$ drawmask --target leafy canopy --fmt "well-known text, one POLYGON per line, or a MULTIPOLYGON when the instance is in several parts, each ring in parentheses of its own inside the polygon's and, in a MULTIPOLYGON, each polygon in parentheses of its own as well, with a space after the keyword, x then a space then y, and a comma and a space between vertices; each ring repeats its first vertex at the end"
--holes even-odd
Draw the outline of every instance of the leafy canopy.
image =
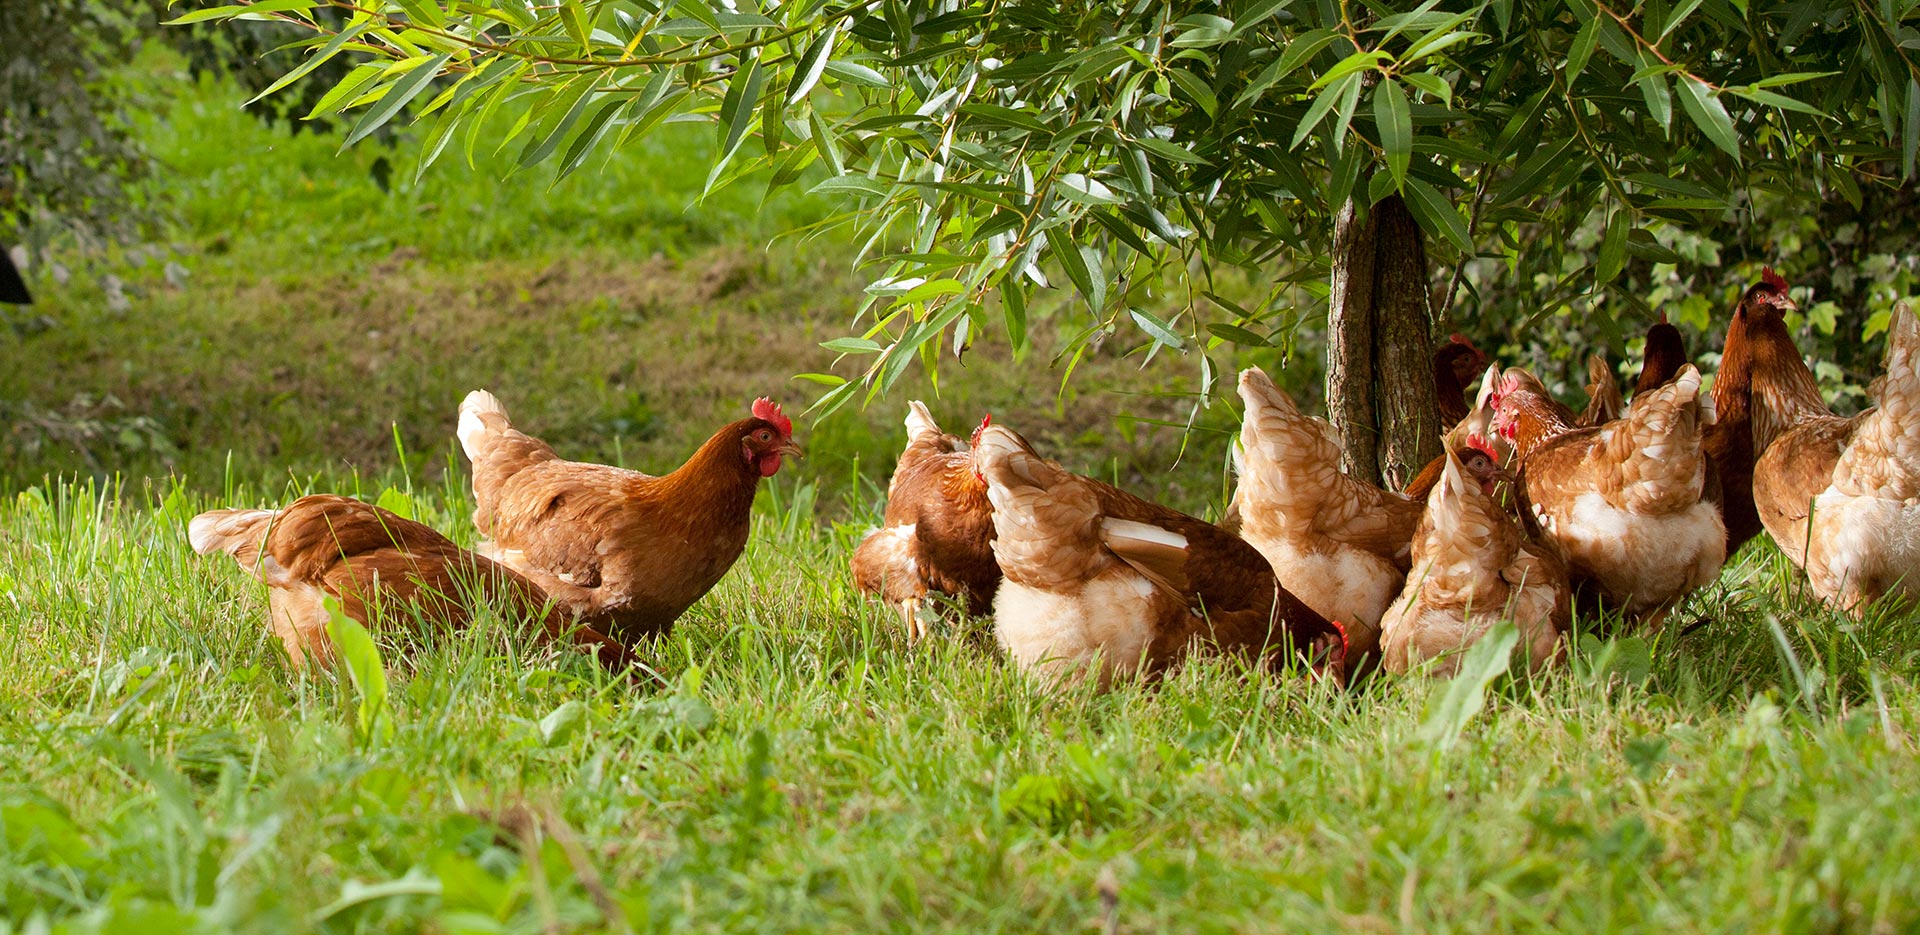
MULTIPOLYGON (((1400 193, 1445 262, 1497 257, 1514 282, 1550 284, 1532 298, 1540 309, 1614 293, 1630 307, 1641 301, 1616 283, 1628 262, 1678 263, 1655 232, 1723 223, 1758 192, 1836 194, 1858 206, 1862 186, 1911 180, 1920 133, 1915 3, 1648 0, 1620 9, 1595 0, 1428 1, 1408 10, 1354 0, 1035 2, 768 0, 238 0, 184 14, 176 22, 262 16, 311 26, 310 54, 274 86, 279 89, 339 55, 357 63, 312 112, 358 114, 346 142, 361 140, 411 108, 421 126, 419 173, 452 148, 518 147, 520 167, 555 161, 562 179, 598 154, 671 121, 711 121, 719 141, 708 189, 748 177, 842 195, 848 208, 821 226, 851 231, 874 275, 850 336, 827 346, 867 360, 859 381, 835 384, 823 406, 885 391, 919 357, 928 367, 996 325, 1023 351, 1032 290, 1072 287, 1087 311, 1062 353, 1070 359, 1121 332, 1146 353, 1285 343, 1299 318, 1294 285, 1323 296, 1332 212, 1400 193), (1261 301, 1236 303, 1214 291, 1214 272, 1223 265, 1261 270, 1273 287, 1261 301), (1596 220, 1603 234, 1595 262, 1563 270, 1571 236, 1596 220)), ((1216 371, 1200 353, 1204 398, 1216 371)))

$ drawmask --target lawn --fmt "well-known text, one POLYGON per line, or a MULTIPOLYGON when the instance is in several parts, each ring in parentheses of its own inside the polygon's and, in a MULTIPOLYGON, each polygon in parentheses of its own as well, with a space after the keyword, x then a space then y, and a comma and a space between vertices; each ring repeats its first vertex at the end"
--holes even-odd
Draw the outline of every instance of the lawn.
MULTIPOLYGON (((748 554, 668 638, 641 648, 652 670, 639 688, 488 621, 466 634, 383 639, 393 731, 363 730, 351 681, 289 672, 265 623, 265 591, 227 560, 192 556, 182 526, 195 511, 331 490, 382 500, 470 543, 464 468, 451 449, 452 408, 466 388, 487 384, 566 453, 665 469, 757 394, 803 402, 819 389, 789 376, 835 365, 816 342, 843 333, 860 281, 834 243, 764 247, 771 231, 822 206, 735 192, 689 211, 705 131, 562 184, 453 165, 384 196, 365 175, 374 153, 335 155, 332 139, 265 130, 232 109, 232 89, 186 86, 144 132, 168 162, 176 287, 158 262, 109 266, 128 283, 123 306, 90 270, 42 287, 52 328, 0 336, 0 398, 13 408, 0 517, 0 932, 605 931, 1909 931, 1920 925, 1920 758, 1920 636, 1909 616, 1887 610, 1855 624, 1814 608, 1788 565, 1764 542, 1746 550, 1657 637, 1583 637, 1565 667, 1529 682, 1486 666, 1455 682, 1377 679, 1350 691, 1254 675, 1229 659, 1198 659, 1158 686, 1048 694, 998 659, 984 620, 910 648, 890 611, 861 602, 846 578, 847 554, 877 510, 905 397, 934 390, 925 377, 869 409, 799 426, 814 456, 765 485, 748 554)), ((1218 510, 1229 406, 1213 405, 1182 453, 1191 372, 1104 350, 1061 393, 1045 347, 1070 314, 1056 306, 1024 362, 986 344, 941 373, 936 413, 960 423, 989 407, 1072 464, 1197 512, 1218 510)))

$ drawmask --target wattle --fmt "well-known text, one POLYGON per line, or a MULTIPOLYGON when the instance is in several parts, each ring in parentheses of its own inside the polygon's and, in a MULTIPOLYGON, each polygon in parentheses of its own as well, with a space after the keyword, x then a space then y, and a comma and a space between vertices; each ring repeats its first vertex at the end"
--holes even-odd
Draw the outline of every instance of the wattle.
POLYGON ((771 477, 781 468, 782 454, 771 452, 762 455, 757 459, 756 464, 761 477, 771 477))

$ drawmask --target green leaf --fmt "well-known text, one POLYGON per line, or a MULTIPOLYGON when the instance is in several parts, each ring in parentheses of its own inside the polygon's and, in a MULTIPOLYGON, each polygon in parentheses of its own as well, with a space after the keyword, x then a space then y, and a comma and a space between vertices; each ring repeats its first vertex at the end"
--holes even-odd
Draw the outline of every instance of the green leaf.
POLYGON ((1399 83, 1391 79, 1385 79, 1376 87, 1373 98, 1376 124, 1388 168, 1397 187, 1404 182, 1410 161, 1412 146, 1412 129, 1409 104, 1405 92, 1399 83))
POLYGON ((793 378, 827 386, 839 386, 849 382, 844 378, 833 374, 817 373, 798 373, 793 378))
POLYGON ((587 16, 581 0, 561 0, 559 7, 560 18, 569 36, 577 47, 584 51, 590 50, 590 34, 587 16))
POLYGON ((1087 205, 1106 205, 1119 204, 1122 200, 1109 187, 1097 180, 1078 173, 1065 173, 1056 181, 1056 190, 1068 200, 1087 205))
POLYGON ((1788 96, 1754 86, 1727 88, 1728 92, 1760 104, 1828 119, 1833 119, 1828 113, 1812 105, 1788 96))
POLYGON ((822 342, 820 346, 828 350, 844 354, 864 354, 879 353, 884 350, 883 346, 876 342, 869 339, 846 337, 822 342))
POLYGON ((517 167, 523 169, 539 163, 552 154, 577 121, 591 99, 590 94, 596 84, 597 76, 584 74, 568 85, 564 85, 551 97, 535 106, 542 112, 540 122, 517 159, 517 167))
POLYGON ((885 196, 892 190, 889 184, 857 174, 850 174, 827 178, 809 189, 813 193, 826 193, 841 192, 885 196))
POLYGON ((1273 345, 1271 341, 1255 333, 1235 325, 1220 323, 1212 323, 1207 326, 1209 332, 1219 338, 1237 344, 1254 347, 1269 347, 1273 345))
POLYGON ((1649 74, 1635 82, 1640 87, 1650 115, 1663 130, 1670 130, 1671 120, 1671 97, 1663 73, 1649 74))
POLYGON ((830 59, 825 66, 825 70, 836 77, 853 83, 881 90, 890 90, 892 86, 888 79, 879 72, 867 66, 853 62, 830 59))
POLYGON ((164 21, 162 25, 187 25, 195 23, 229 19, 244 15, 256 16, 273 12, 308 11, 321 4, 321 0, 262 0, 243 6, 232 6, 212 7, 190 11, 175 19, 164 21))
POLYGON ((344 150, 374 132, 396 115, 412 100, 425 90, 451 56, 445 52, 415 67, 404 75, 373 107, 363 114, 340 147, 344 150))
POLYGON ((1682 91, 1681 102, 1691 118, 1713 142, 1739 162, 1741 158, 1740 149, 1733 124, 1728 113, 1716 94, 1702 82, 1690 76, 1684 76, 1679 82, 1682 91))
POLYGON ((1477 642, 1460 656, 1457 673, 1431 701, 1416 737, 1442 753, 1452 748, 1465 728, 1484 707, 1486 688, 1508 669, 1511 651, 1518 643, 1519 631, 1512 622, 1501 621, 1485 632, 1477 642))
POLYGON ((1290 150, 1298 148, 1333 107, 1350 89, 1357 90, 1361 80, 1361 75, 1353 74, 1321 90, 1296 128, 1294 135, 1289 145, 1290 150))
POLYGON ((1390 58, 1386 53, 1378 51, 1356 51, 1342 60, 1322 75, 1310 86, 1309 90, 1320 88, 1350 76, 1356 77, 1366 70, 1373 69, 1390 58))
POLYGON ((1208 160, 1195 154, 1186 148, 1173 143, 1155 138, 1142 136, 1133 140, 1138 146, 1163 158, 1191 165, 1208 165, 1208 160))
POLYGON ((576 137, 563 158, 555 179, 556 184, 577 169, 597 148, 612 127, 612 118, 622 107, 639 102, 623 100, 616 96, 608 100, 589 118, 585 127, 576 137))
POLYGON ((1017 357, 1025 353, 1028 346, 1027 339, 1027 322, 1024 290, 1014 276, 1006 276, 1001 283, 1001 291, 1003 316, 1010 342, 1017 357))
POLYGON ((1907 88, 1906 104, 1903 122, 1903 177, 1909 180, 1915 178, 1916 154, 1920 152, 1920 81, 1909 78, 1907 88))
POLYGON ((437 30, 446 26, 445 13, 434 0, 394 0, 415 24, 424 24, 437 30))
POLYGON ((833 136, 832 129, 825 123, 818 110, 809 110, 808 116, 810 132, 816 148, 826 163, 833 176, 840 176, 845 174, 840 152, 833 136))
POLYGON ((1584 70, 1596 47, 1599 35, 1600 18, 1596 15, 1588 20, 1577 33, 1570 48, 1564 71, 1564 82, 1570 88, 1584 70))
POLYGON ((337 111, 340 105, 358 95, 360 90, 386 71, 386 64, 382 62, 370 62, 357 65, 332 88, 319 99, 305 119, 311 119, 337 111))
POLYGON ((789 106, 796 104, 807 96, 825 71, 833 45, 843 20, 836 20, 808 46, 796 64, 787 90, 786 101, 789 106))
POLYGON ((332 58, 350 41, 366 30, 370 24, 367 20, 349 25, 338 33, 319 51, 247 101, 242 106, 248 106, 282 89, 305 76, 332 58))
POLYGON ((1168 70, 1168 79, 1200 107, 1208 117, 1213 117, 1218 109, 1217 97, 1206 83, 1189 71, 1176 67, 1168 70))
POLYGON ((554 709, 539 721, 538 725, 542 746, 551 748, 562 744, 586 724, 588 711, 587 706, 577 699, 569 699, 554 709))
MULTIPOLYGON (((1091 304, 1095 294, 1092 276, 1085 259, 1071 239, 1071 235, 1065 225, 1048 228, 1046 235, 1050 251, 1079 291, 1091 304)), ((1093 311, 1099 312, 1097 305, 1093 311)))
POLYGON ((356 734, 365 743, 378 746, 391 740, 396 730, 390 710, 388 684, 381 655, 369 632, 360 623, 345 615, 338 600, 329 594, 322 601, 329 618, 325 628, 336 656, 346 669, 358 699, 356 711, 356 734))
POLYGON ((1467 224, 1451 201, 1426 182, 1416 177, 1410 177, 1403 188, 1409 196, 1406 203, 1426 230, 1443 234, 1462 254, 1472 255, 1474 251, 1467 224))
POLYGON ((1169 324, 1151 313, 1137 307, 1129 307, 1129 313, 1133 321, 1157 343, 1174 350, 1183 352, 1187 349, 1184 340, 1172 328, 1169 324))
POLYGON ((750 129, 768 69, 763 68, 757 58, 751 58, 743 74, 737 72, 730 83, 719 113, 723 134, 720 151, 710 171, 703 191, 710 192, 750 129))
POLYGON ((1302 65, 1336 39, 1342 35, 1331 29, 1311 29, 1286 45, 1275 67, 1274 79, 1284 78, 1302 65))
POLYGON ((1596 288, 1610 283, 1617 278, 1624 267, 1631 226, 1631 212, 1622 208, 1614 211, 1608 221, 1602 243, 1599 250, 1596 267, 1596 288))

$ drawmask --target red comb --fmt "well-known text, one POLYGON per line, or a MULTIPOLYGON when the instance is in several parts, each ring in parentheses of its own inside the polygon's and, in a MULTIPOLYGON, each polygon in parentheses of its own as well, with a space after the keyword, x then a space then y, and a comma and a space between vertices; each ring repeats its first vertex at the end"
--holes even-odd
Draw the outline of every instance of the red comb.
POLYGON ((751 408, 752 417, 761 419, 770 423, 785 436, 792 436, 792 421, 782 413, 779 405, 767 398, 762 397, 755 400, 751 408))
POLYGON ((1491 445, 1490 441, 1480 434, 1476 432, 1468 434, 1466 441, 1468 446, 1497 460, 1498 457, 1491 445))
POLYGON ((970 439, 970 447, 977 447, 981 436, 985 429, 991 425, 992 417, 990 412, 983 417, 980 423, 973 432, 970 439))
POLYGON ((1789 283, 1780 275, 1769 266, 1763 268, 1762 282, 1783 293, 1789 289, 1789 283))

